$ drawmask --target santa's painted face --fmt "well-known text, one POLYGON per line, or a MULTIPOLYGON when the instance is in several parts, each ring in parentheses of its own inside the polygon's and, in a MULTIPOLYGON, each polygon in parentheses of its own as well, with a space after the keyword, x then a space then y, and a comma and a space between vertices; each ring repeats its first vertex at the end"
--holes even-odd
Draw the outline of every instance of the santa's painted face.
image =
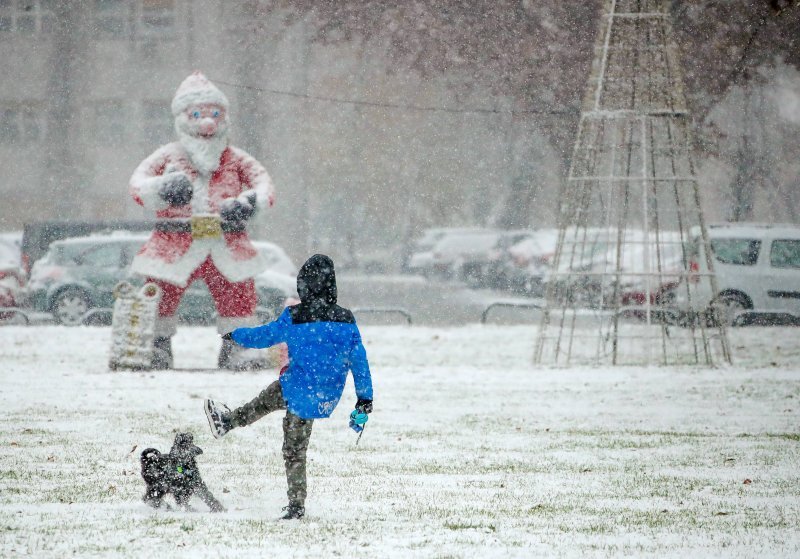
POLYGON ((184 133, 197 138, 210 139, 218 135, 224 135, 227 129, 227 124, 225 108, 216 104, 201 104, 189 106, 185 111, 181 120, 181 128, 184 133))

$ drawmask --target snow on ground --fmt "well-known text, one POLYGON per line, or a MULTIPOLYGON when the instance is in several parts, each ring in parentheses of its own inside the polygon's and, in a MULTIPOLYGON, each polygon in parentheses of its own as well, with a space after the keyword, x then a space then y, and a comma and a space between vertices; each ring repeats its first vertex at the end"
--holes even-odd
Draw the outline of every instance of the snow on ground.
MULTIPOLYGON (((680 557, 791 557, 800 555, 800 431, 800 344, 797 329, 740 328, 731 334, 738 365, 714 370, 642 368, 556 370, 531 366, 533 326, 470 326, 458 327, 363 327, 374 376, 377 406, 358 448, 346 420, 355 398, 349 384, 342 404, 331 419, 316 422, 311 440, 307 518, 299 522, 276 521, 286 500, 279 413, 217 441, 210 436, 201 401, 207 394, 237 406, 276 378, 274 372, 244 373, 196 371, 112 373, 106 370, 109 328, 9 327, 0 328, 0 408, 0 529, 3 533, 0 556, 247 557, 589 557, 593 556, 680 557), (199 501, 190 513, 154 511, 144 506, 137 454, 147 446, 168 450, 176 431, 190 430, 205 453, 198 458, 205 481, 230 511, 211 515, 199 501)), ((181 328, 175 340, 177 366, 188 369, 213 366, 219 343, 213 328, 181 328)))

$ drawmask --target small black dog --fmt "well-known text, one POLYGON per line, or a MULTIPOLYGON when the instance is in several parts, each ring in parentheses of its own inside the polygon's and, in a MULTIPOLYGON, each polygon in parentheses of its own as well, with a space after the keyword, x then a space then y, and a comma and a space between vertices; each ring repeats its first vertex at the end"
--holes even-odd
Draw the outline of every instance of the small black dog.
POLYGON ((189 503, 192 496, 196 494, 209 506, 212 512, 226 511, 223 506, 208 489, 202 479, 194 457, 204 452, 193 444, 193 435, 189 433, 180 433, 176 437, 170 452, 166 456, 154 448, 148 448, 143 451, 140 458, 143 478, 146 484, 146 492, 143 498, 144 502, 154 508, 164 508, 171 510, 168 504, 162 500, 168 494, 172 494, 178 506, 184 510, 190 510, 189 503))

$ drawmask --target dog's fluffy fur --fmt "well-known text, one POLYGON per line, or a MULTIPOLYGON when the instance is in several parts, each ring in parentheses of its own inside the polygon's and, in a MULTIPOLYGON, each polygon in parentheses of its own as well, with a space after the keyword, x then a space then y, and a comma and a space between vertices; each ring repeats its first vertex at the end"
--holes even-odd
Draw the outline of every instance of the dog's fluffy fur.
POLYGON ((194 494, 199 497, 215 512, 225 511, 224 507, 207 488, 200 475, 195 459, 197 455, 202 454, 202 450, 193 444, 193 436, 189 433, 180 433, 176 437, 170 452, 165 455, 154 448, 147 448, 141 454, 140 459, 143 478, 146 484, 146 491, 143 499, 145 503, 154 508, 170 508, 163 498, 168 494, 172 494, 178 506, 184 510, 189 510, 189 501, 194 494))

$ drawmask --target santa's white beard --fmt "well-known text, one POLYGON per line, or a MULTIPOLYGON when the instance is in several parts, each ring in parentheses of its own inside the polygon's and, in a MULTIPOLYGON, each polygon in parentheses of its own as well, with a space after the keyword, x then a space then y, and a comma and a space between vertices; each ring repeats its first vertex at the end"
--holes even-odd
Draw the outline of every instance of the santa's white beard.
POLYGON ((219 167, 221 155, 228 145, 227 127, 220 127, 215 135, 211 138, 207 138, 193 135, 184 130, 181 122, 176 122, 175 128, 179 138, 179 141, 186 151, 192 163, 200 174, 205 175, 209 175, 219 167))

